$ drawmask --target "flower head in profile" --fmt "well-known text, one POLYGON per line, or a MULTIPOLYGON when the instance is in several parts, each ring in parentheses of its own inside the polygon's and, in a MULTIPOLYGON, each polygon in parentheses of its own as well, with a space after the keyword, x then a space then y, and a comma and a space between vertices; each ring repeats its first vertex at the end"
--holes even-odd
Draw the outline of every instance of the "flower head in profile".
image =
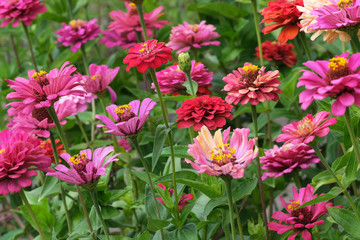
MULTIPOLYGON (((188 201, 192 200, 194 198, 193 194, 185 194, 185 193, 180 197, 178 205, 179 211, 181 211, 188 203, 189 205, 188 201)), ((158 186, 164 190, 167 190, 170 194, 170 196, 172 196, 174 192, 174 189, 168 188, 166 188, 166 186, 160 183, 158 183, 158 186)), ((161 197, 157 197, 157 201, 158 199, 165 207, 165 203, 164 201, 161 197)))
POLYGON ((229 138, 230 128, 226 129, 222 134, 220 129, 216 131, 214 137, 211 134, 207 127, 203 126, 199 134, 194 140, 194 144, 190 144, 188 152, 195 160, 195 163, 188 159, 185 159, 186 162, 191 164, 192 167, 200 173, 205 173, 214 176, 229 175, 235 178, 239 178, 243 177, 245 169, 258 154, 258 149, 255 145, 256 139, 248 139, 250 130, 245 128, 241 129, 235 129, 229 143, 229 138))
POLYGON ((101 115, 97 115, 94 117, 100 120, 105 124, 103 125, 97 125, 97 127, 106 127, 108 130, 105 131, 105 133, 111 133, 115 135, 127 137, 132 137, 137 135, 141 130, 151 111, 157 103, 146 97, 140 104, 140 100, 135 100, 125 105, 120 106, 112 105, 106 107, 106 110, 115 121, 115 123, 109 118, 101 115))
POLYGON ((38 0, 4 0, 0 2, 0 19, 5 19, 2 22, 0 27, 5 27, 12 21, 12 27, 17 27, 20 21, 27 25, 31 25, 33 21, 36 17, 36 15, 46 11, 46 6, 38 0))
POLYGON ((66 167, 65 165, 59 164, 54 169, 58 171, 47 173, 48 176, 53 176, 59 179, 70 183, 79 185, 90 191, 96 189, 97 184, 100 176, 106 174, 106 168, 110 163, 114 161, 119 161, 116 157, 120 154, 116 154, 108 158, 107 158, 115 149, 111 146, 106 147, 98 148, 93 151, 90 149, 83 150, 78 154, 71 156, 70 154, 66 153, 61 154, 61 158, 65 160, 69 164, 70 168, 66 167))
POLYGON ((360 107, 360 69, 358 69, 360 65, 360 53, 353 54, 348 58, 349 53, 345 53, 331 59, 328 61, 321 60, 313 61, 309 61, 303 64, 313 71, 303 70, 303 75, 299 78, 298 87, 305 86, 306 90, 299 94, 299 100, 302 104, 301 108, 305 110, 315 100, 322 100, 328 97, 335 100, 331 107, 332 112, 334 116, 341 116, 345 114, 346 108, 354 104, 360 107))
POLYGON ((165 46, 165 43, 156 41, 158 40, 152 39, 154 40, 149 40, 142 43, 138 43, 133 47, 129 49, 128 55, 124 58, 123 63, 128 64, 126 70, 129 71, 131 67, 137 67, 138 72, 144 73, 149 67, 154 69, 159 68, 162 64, 166 64, 167 62, 172 60, 171 53, 172 49, 165 46))
POLYGON ((284 43, 291 39, 294 39, 297 35, 301 26, 299 18, 301 13, 297 8, 297 6, 303 6, 303 0, 277 0, 273 1, 269 1, 267 7, 260 11, 264 18, 261 23, 269 24, 271 25, 266 26, 262 31, 265 35, 279 28, 283 28, 281 32, 278 37, 279 42, 284 43))
POLYGON ((264 165, 260 168, 267 170, 263 175, 262 178, 264 180, 269 177, 273 177, 277 178, 281 176, 295 171, 299 169, 308 169, 310 164, 320 162, 320 160, 315 153, 315 151, 309 146, 303 143, 297 144, 288 143, 280 147, 275 145, 273 149, 265 150, 265 156, 260 157, 260 162, 264 165))
POLYGON ((273 214, 272 217, 280 222, 270 222, 268 225, 270 230, 275 231, 279 234, 282 234, 288 231, 294 231, 294 233, 289 236, 287 240, 294 240, 300 232, 302 237, 305 240, 312 240, 311 233, 308 231, 317 225, 321 225, 324 224, 324 220, 319 220, 322 216, 328 212, 326 207, 331 207, 333 203, 329 203, 326 201, 322 202, 298 209, 297 208, 307 202, 317 197, 317 194, 313 194, 314 188, 310 185, 304 188, 300 188, 298 193, 295 187, 293 187, 293 197, 295 198, 288 203, 280 196, 281 203, 287 212, 278 211, 273 214))
POLYGON ((63 46, 68 47, 66 46, 71 46, 70 50, 73 52, 77 52, 83 44, 98 37, 98 35, 101 31, 100 27, 97 24, 97 19, 93 19, 89 21, 77 20, 71 20, 68 25, 62 22, 63 28, 58 30, 56 33, 59 37, 57 41, 59 43, 63 46))
MULTIPOLYGON (((41 148, 45 150, 46 151, 45 154, 50 157, 53 163, 55 163, 54 152, 51 144, 51 140, 49 139, 47 139, 41 142, 41 148)), ((63 144, 59 144, 60 140, 55 138, 56 150, 59 156, 64 153, 65 153, 65 150, 63 148, 63 144)), ((59 159, 59 162, 61 162, 61 159, 59 159)))
POLYGON ((187 51, 192 48, 201 48, 205 46, 212 45, 218 46, 221 42, 212 40, 221 36, 215 31, 216 28, 210 24, 206 24, 206 21, 201 21, 200 24, 196 24, 192 25, 186 22, 177 26, 172 28, 170 36, 170 42, 166 45, 177 51, 178 54, 187 51))
POLYGON ((19 130, 11 131, 5 128, 0 134, 0 194, 5 195, 9 193, 19 192, 22 187, 27 187, 31 185, 31 181, 30 176, 37 176, 36 170, 45 171, 52 171, 49 168, 51 164, 51 158, 46 155, 46 151, 41 148, 41 140, 35 137, 35 136, 19 130))
MULTIPOLYGON (((293 50, 294 46, 295 45, 284 43, 282 43, 274 41, 273 42, 269 41, 266 41, 262 43, 262 51, 264 59, 277 63, 282 63, 289 67, 296 64, 297 60, 296 56, 293 50)), ((260 59, 259 48, 260 47, 256 47, 256 56, 260 59)))
POLYGON ((329 126, 333 125, 337 122, 336 118, 332 118, 328 119, 330 112, 322 111, 316 114, 315 118, 310 114, 306 115, 300 122, 294 122, 283 127, 283 133, 278 136, 276 141, 279 142, 294 143, 292 144, 304 143, 306 144, 312 142, 316 136, 323 137, 327 135, 330 131, 329 126))
POLYGON ((265 72, 265 67, 259 67, 250 63, 245 63, 244 67, 240 68, 239 67, 237 71, 235 70, 222 79, 227 83, 222 91, 227 91, 226 102, 230 104, 237 104, 240 102, 241 105, 247 104, 249 101, 252 105, 256 105, 260 102, 269 101, 271 100, 276 101, 279 99, 278 94, 283 92, 278 88, 281 84, 279 80, 279 71, 271 71, 265 72))

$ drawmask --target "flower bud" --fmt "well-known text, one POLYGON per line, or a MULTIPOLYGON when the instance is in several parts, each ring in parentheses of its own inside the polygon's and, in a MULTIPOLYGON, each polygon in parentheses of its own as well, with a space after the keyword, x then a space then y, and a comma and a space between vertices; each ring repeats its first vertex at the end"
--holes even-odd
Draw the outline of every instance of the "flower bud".
POLYGON ((191 64, 191 60, 189 55, 186 51, 185 53, 180 53, 178 56, 178 60, 179 66, 182 71, 186 73, 189 73, 191 70, 192 65, 191 64))

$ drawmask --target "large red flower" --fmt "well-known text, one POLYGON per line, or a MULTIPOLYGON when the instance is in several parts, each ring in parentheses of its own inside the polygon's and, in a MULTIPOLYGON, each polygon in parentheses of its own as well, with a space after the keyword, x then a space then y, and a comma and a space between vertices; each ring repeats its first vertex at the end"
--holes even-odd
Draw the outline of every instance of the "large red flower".
POLYGON ((193 126, 195 131, 199 131, 204 124, 208 129, 213 130, 226 124, 226 118, 233 119, 231 112, 232 106, 219 97, 210 97, 207 95, 202 96, 194 98, 195 99, 186 100, 179 109, 175 110, 178 115, 178 119, 176 120, 178 123, 178 128, 187 128, 193 126))
MULTIPOLYGON (((290 44, 282 43, 274 41, 273 42, 269 41, 266 41, 262 43, 263 58, 269 61, 273 61, 276 63, 282 63, 288 66, 289 67, 296 64, 297 60, 295 53, 293 51, 294 45, 290 44)), ((259 59, 260 57, 259 53, 259 49, 257 46, 256 48, 256 55, 259 59)))

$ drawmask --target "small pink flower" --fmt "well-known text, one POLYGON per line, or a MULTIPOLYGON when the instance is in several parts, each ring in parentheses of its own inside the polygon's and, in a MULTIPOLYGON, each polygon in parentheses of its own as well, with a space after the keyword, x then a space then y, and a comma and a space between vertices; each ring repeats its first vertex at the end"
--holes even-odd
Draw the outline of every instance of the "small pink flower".
POLYGON ((8 25, 12 20, 12 27, 17 27, 20 20, 26 25, 31 25, 33 21, 36 17, 36 15, 46 11, 46 6, 42 4, 40 0, 2 0, 0 3, 0 19, 6 19, 2 22, 0 27, 4 27, 8 25))
POLYGON ((178 26, 172 28, 170 36, 170 40, 167 45, 173 49, 177 50, 177 54, 184 52, 192 48, 200 48, 204 46, 213 45, 217 46, 220 45, 220 41, 212 41, 212 40, 221 36, 215 31, 216 28, 210 24, 206 25, 206 21, 201 21, 200 24, 191 25, 185 21, 183 25, 179 24, 178 26))
POLYGON ((70 21, 69 26, 62 22, 63 28, 58 30, 56 33, 59 37, 57 41, 63 46, 68 47, 66 46, 71 46, 70 50, 73 52, 77 52, 77 51, 81 46, 83 44, 98 37, 98 34, 102 31, 97 24, 97 19, 93 19, 88 22, 81 20, 74 20, 70 21))
POLYGON ((330 132, 329 126, 333 125, 337 122, 336 118, 327 119, 331 113, 324 111, 322 111, 316 114, 315 119, 310 113, 299 122, 294 122, 283 127, 282 130, 283 134, 280 134, 277 138, 276 142, 283 142, 288 143, 290 142, 294 144, 303 143, 307 144, 314 140, 315 136, 322 137, 326 136, 330 132))
MULTIPOLYGON (((180 212, 188 203, 188 201, 192 200, 194 196, 192 195, 194 194, 185 194, 185 193, 180 197, 178 206, 180 212)), ((158 186, 164 190, 170 191, 169 192, 171 197, 173 195, 174 191, 174 189, 166 188, 166 186, 160 183, 158 183, 158 186)), ((157 197, 157 201, 158 200, 165 206, 164 200, 160 197, 157 197)))
POLYGON ((199 134, 194 140, 194 144, 190 144, 188 152, 195 160, 195 163, 188 159, 185 159, 186 162, 191 164, 191 165, 199 174, 204 173, 214 176, 226 175, 230 175, 234 178, 239 178, 243 177, 245 168, 258 154, 258 149, 255 145, 256 139, 248 139, 248 137, 250 130, 245 128, 241 129, 235 129, 229 143, 229 139, 230 127, 223 132, 222 134, 220 129, 216 131, 213 138, 207 127, 203 126, 199 134))
POLYGON ((157 103, 148 98, 146 98, 141 102, 141 106, 139 100, 135 100, 126 105, 121 106, 111 105, 105 108, 106 110, 111 116, 115 121, 115 123, 109 118, 105 116, 100 115, 96 115, 95 118, 99 119, 106 125, 97 125, 97 127, 106 127, 108 130, 104 133, 111 133, 120 136, 131 137, 138 134, 141 130, 151 111, 157 103))
POLYGON ((118 142, 120 147, 122 147, 126 152, 130 153, 132 149, 130 142, 126 139, 125 138, 121 138, 118 142))

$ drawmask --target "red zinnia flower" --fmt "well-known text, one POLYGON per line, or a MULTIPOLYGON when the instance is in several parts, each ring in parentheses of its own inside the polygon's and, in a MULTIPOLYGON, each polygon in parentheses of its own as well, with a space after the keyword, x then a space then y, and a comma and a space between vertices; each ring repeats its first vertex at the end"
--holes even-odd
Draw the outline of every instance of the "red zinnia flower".
MULTIPOLYGON (((55 163, 54 153, 53 150, 50 139, 48 139, 41 142, 41 148, 45 150, 47 150, 46 151, 45 155, 49 156, 52 160, 53 163, 55 163)), ((58 139, 56 139, 55 142, 58 155, 59 156, 64 153, 65 153, 65 150, 63 148, 63 144, 57 144, 61 141, 58 139)), ((59 157, 59 162, 61 162, 61 160, 59 157)))
POLYGON ((185 101, 180 108, 176 110, 178 117, 176 121, 178 122, 178 128, 187 128, 193 126, 195 131, 199 131, 204 124, 208 129, 213 130, 226 124, 226 118, 233 119, 231 112, 232 106, 219 97, 210 97, 207 95, 202 96, 191 99, 185 101))
MULTIPOLYGON (((294 45, 290 44, 282 43, 274 41, 273 42, 269 41, 266 41, 262 43, 263 58, 269 61, 280 62, 288 66, 289 67, 296 64, 297 61, 295 53, 293 51, 294 45)), ((260 57, 259 53, 259 49, 257 46, 256 48, 256 55, 259 59, 260 57)))
POLYGON ((138 43, 133 47, 129 49, 128 55, 124 58, 123 63, 128 64, 126 70, 129 71, 131 67, 137 66, 137 70, 142 73, 143 73, 150 67, 155 69, 160 67, 162 63, 163 64, 167 64, 168 60, 172 61, 171 53, 172 49, 164 45, 166 44, 162 42, 158 42, 154 38, 153 40, 149 40, 142 43, 138 43))

